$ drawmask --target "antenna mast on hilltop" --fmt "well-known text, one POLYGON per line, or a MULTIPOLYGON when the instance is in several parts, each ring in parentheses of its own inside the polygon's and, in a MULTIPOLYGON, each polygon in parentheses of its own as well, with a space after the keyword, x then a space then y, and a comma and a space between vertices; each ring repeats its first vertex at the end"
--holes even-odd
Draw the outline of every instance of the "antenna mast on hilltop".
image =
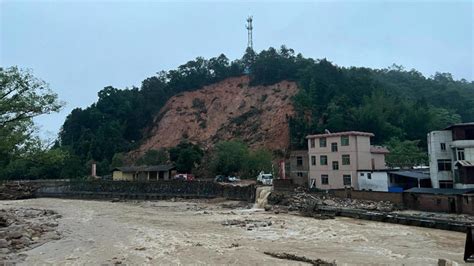
POLYGON ((249 16, 247 19, 247 23, 246 28, 248 31, 248 43, 247 47, 253 50, 253 44, 252 35, 253 25, 252 27, 253 16, 249 16))

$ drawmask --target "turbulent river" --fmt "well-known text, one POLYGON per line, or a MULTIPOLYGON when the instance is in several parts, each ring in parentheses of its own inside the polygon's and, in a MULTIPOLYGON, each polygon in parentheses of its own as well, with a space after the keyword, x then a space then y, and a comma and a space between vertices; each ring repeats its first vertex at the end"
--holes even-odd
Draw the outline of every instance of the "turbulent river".
MULTIPOLYGON (((23 264, 111 264, 115 263, 136 264, 284 264, 302 263, 267 256, 264 252, 285 252, 313 259, 322 259, 330 262, 355 264, 366 263, 429 264, 436 265, 439 258, 462 263, 464 240, 464 234, 455 232, 343 218, 328 220, 319 220, 288 214, 276 214, 248 207, 243 204, 218 199, 193 201, 164 201, 118 202, 71 200, 42 198, 38 199, 0 202, 0 209, 15 207, 29 207, 51 209, 62 215, 58 221, 58 230, 61 234, 61 239, 53 240, 33 249, 22 252, 23 264)), ((267 193, 263 188, 259 193, 267 193)))

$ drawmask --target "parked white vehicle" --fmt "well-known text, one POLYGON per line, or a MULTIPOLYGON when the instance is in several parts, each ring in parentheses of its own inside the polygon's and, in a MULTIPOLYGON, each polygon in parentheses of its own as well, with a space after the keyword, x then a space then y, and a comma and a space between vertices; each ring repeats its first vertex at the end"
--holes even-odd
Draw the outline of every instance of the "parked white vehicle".
POLYGON ((258 176, 257 179, 257 183, 259 183, 265 185, 272 185, 273 183, 273 178, 272 174, 265 174, 262 170, 258 176))

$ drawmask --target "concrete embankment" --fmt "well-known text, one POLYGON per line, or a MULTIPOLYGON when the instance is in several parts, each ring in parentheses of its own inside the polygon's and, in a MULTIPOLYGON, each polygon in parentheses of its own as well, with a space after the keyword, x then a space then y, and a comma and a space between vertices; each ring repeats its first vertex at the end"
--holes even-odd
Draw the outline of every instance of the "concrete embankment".
MULTIPOLYGON (((37 181, 30 181, 16 182, 16 188, 31 188, 28 197, 49 197, 70 198, 93 199, 107 199, 111 198, 130 199, 164 199, 176 197, 185 198, 211 198, 222 197, 231 200, 236 200, 254 202, 255 198, 255 189, 254 185, 249 185, 241 186, 217 183, 210 181, 193 181, 165 180, 145 182, 117 181, 113 181, 95 180, 91 181, 75 180, 39 180, 37 181)), ((10 190, 4 192, 10 194, 16 194, 10 190)), ((4 199, 16 199, 8 197, 4 199)), ((12 186, 4 186, 10 188, 12 186)))
POLYGON ((313 217, 317 219, 329 219, 337 216, 381 222, 415 226, 447 230, 461 232, 466 232, 467 227, 474 224, 474 217, 467 215, 445 214, 439 214, 423 212, 419 211, 411 214, 407 213, 399 213, 400 207, 388 201, 376 201, 345 199, 338 198, 326 193, 307 193, 301 192, 289 193, 273 192, 269 197, 268 201, 272 208, 266 208, 277 212, 296 211, 304 216, 313 217))
POLYGON ((374 211, 370 211, 354 209, 350 209, 326 207, 320 207, 320 212, 334 213, 335 216, 347 217, 352 218, 359 219, 382 222, 406 225, 430 228, 438 229, 461 232, 466 232, 468 225, 469 227, 472 223, 468 222, 447 220, 430 217, 421 217, 410 215, 399 214, 390 212, 388 213, 374 211))

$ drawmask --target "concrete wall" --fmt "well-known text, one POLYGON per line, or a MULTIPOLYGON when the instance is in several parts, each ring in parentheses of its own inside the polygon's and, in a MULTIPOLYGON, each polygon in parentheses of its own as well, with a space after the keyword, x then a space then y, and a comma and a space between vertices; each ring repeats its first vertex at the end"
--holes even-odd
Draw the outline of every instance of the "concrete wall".
POLYGON ((307 185, 309 166, 310 163, 307 150, 298 150, 294 151, 291 151, 290 156, 286 163, 288 166, 286 170, 287 179, 288 178, 293 180, 301 185, 307 185), (302 165, 296 164, 299 156, 302 160, 302 165))
POLYGON ((364 200, 383 201, 389 201, 400 206, 403 206, 403 193, 378 192, 372 191, 359 191, 339 189, 340 190, 331 190, 330 193, 337 197, 344 198, 348 198, 364 200))
POLYGON ((389 201, 399 206, 407 209, 432 212, 458 213, 469 214, 474 214, 474 194, 458 195, 442 195, 419 193, 407 193, 409 192, 398 193, 367 191, 354 191, 341 189, 339 190, 331 190, 330 193, 337 197, 365 200, 380 201, 389 201))
POLYGON ((461 200, 462 212, 466 214, 469 214, 474 215, 474 195, 463 195, 461 200))
POLYGON ((36 192, 37 197, 73 197, 76 195, 86 195, 83 197, 107 196, 148 198, 152 196, 163 197, 203 197, 207 198, 220 197, 225 197, 229 199, 238 200, 254 201, 255 193, 255 188, 253 185, 240 187, 238 186, 222 185, 211 181, 189 181, 171 180, 147 181, 143 182, 133 181, 113 181, 97 180, 95 181, 66 181, 42 183, 37 183, 40 187, 36 192))
MULTIPOLYGON (((385 154, 379 153, 372 153, 371 155, 374 161, 375 170, 376 169, 386 169, 385 154)), ((368 168, 371 169, 373 168, 368 168)))
POLYGON ((405 208, 417 210, 429 211, 431 212, 462 213, 462 207, 456 202, 458 197, 462 196, 446 195, 425 194, 419 193, 404 193, 404 204, 405 208))
POLYGON ((377 172, 363 171, 359 171, 358 174, 359 190, 380 191, 384 192, 388 192, 389 179, 388 178, 387 172, 377 172), (370 180, 369 177, 369 173, 370 175, 370 180))

